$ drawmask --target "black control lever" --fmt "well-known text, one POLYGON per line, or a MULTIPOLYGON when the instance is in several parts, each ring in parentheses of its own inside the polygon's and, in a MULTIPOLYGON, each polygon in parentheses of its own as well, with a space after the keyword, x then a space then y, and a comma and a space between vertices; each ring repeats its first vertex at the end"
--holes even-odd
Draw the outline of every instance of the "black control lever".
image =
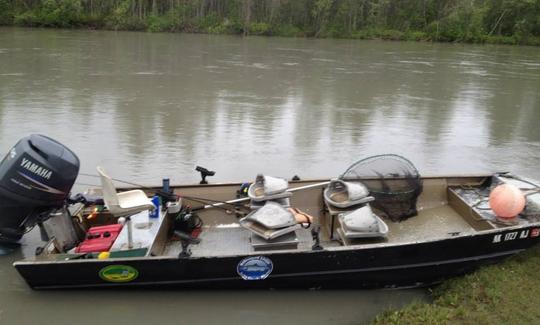
POLYGON ((201 173, 201 179, 200 184, 208 184, 207 180, 206 182, 206 177, 209 176, 213 176, 215 175, 215 171, 211 171, 203 167, 199 166, 198 166, 194 169, 197 171, 201 173))

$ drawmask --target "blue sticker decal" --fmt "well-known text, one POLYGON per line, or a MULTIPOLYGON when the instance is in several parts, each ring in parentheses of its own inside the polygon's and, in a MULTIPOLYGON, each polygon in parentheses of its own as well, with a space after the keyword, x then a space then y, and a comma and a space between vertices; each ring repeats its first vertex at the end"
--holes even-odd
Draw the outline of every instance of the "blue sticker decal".
POLYGON ((257 256, 253 257, 248 257, 241 260, 237 267, 237 273, 245 280, 262 280, 268 277, 271 273, 273 269, 273 265, 272 261, 268 258, 263 256, 257 256))

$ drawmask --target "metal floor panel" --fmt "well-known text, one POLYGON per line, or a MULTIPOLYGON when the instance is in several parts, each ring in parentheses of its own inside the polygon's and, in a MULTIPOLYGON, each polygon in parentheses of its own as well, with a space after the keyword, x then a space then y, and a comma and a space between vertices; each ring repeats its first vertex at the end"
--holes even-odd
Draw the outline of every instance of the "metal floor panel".
MULTIPOLYGON (((201 242, 195 245, 190 245, 191 252, 193 257, 225 256, 229 255, 245 255, 255 252, 250 242, 251 231, 236 225, 231 225, 227 227, 204 227, 199 237, 201 242)), ((311 250, 312 242, 311 233, 310 229, 300 229, 295 231, 299 241, 298 250, 311 250)), ((177 256, 181 251, 181 243, 178 241, 169 241, 164 251, 164 255, 171 256, 177 256)), ((258 253, 264 252, 259 249, 258 253)))
POLYGON ((410 218, 401 222, 392 222, 386 219, 385 221, 389 227, 388 238, 388 242, 392 243, 421 241, 449 237, 452 233, 471 234, 476 232, 450 205, 444 205, 436 208, 426 209, 418 211, 418 215, 410 218))

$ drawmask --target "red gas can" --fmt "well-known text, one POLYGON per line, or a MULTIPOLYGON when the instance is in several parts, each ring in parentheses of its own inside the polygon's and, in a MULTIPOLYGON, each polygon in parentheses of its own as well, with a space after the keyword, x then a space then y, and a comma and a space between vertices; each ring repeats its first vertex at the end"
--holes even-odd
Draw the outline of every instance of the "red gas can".
POLYGON ((118 236, 122 228, 122 224, 115 224, 111 225, 92 227, 88 230, 86 238, 75 250, 76 253, 85 253, 104 252, 109 250, 118 236))

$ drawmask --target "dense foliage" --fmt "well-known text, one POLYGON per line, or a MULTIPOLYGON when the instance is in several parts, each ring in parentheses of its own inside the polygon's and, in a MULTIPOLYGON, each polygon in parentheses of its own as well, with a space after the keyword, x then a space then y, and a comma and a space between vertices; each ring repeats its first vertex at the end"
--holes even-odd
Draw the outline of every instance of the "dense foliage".
POLYGON ((305 0, 0 0, 0 24, 13 24, 25 26, 66 27, 84 27, 131 30, 172 31, 290 36, 403 39, 470 42, 502 42, 516 44, 540 44, 540 0, 305 0))

